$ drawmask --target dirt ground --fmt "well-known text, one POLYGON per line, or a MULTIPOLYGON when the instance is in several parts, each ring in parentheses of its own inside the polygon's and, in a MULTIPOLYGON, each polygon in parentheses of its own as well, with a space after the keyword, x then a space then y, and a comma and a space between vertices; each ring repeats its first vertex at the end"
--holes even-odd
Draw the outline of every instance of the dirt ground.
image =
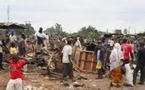
MULTIPOLYGON (((43 75, 39 74, 41 73, 35 72, 30 72, 28 73, 24 73, 24 81, 23 79, 24 90, 144 90, 145 86, 145 85, 137 85, 133 87, 127 87, 123 86, 119 88, 115 87, 111 88, 109 88, 109 80, 108 78, 100 79, 96 79, 96 74, 87 74, 83 73, 79 74, 80 73, 75 72, 74 76, 75 78, 75 82, 73 82, 69 80, 66 81, 62 83, 60 82, 61 78, 61 74, 56 73, 52 73, 51 76, 43 75)), ((6 71, 1 71, 0 74, 0 90, 5 90, 7 84, 9 79, 9 72, 5 70, 6 71)))

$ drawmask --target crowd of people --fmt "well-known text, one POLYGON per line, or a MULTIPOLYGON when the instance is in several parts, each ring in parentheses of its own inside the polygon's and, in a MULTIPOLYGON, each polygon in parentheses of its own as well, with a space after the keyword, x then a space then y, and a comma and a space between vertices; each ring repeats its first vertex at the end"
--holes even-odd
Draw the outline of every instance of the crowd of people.
MULTIPOLYGON (((139 84, 143 85, 144 84, 145 72, 145 47, 144 38, 135 37, 129 36, 121 36, 121 37, 114 39, 114 37, 107 38, 103 39, 81 42, 80 38, 77 38, 74 44, 73 45, 74 49, 75 47, 73 55, 75 53, 77 49, 78 48, 86 50, 95 52, 96 60, 96 69, 98 74, 97 75, 97 79, 103 79, 104 75, 106 75, 107 72, 109 72, 109 77, 111 81, 110 86, 110 87, 115 86, 119 87, 123 85, 133 87, 135 84, 136 86, 137 76, 140 76, 139 84), (138 73, 139 72, 141 73, 138 73)), ((71 49, 68 49, 67 54, 68 52, 68 56, 70 55, 69 50, 71 49)), ((67 68, 69 69, 69 65, 67 68)), ((68 60, 70 60, 69 57, 68 60)), ((76 56, 72 56, 74 57, 76 56)), ((74 60, 76 60, 75 58, 74 60)), ((65 69, 64 71, 66 71, 65 69)))
MULTIPOLYGON (((130 37, 127 38, 125 37, 117 39, 110 38, 95 40, 87 41, 87 39, 79 40, 83 38, 78 37, 74 40, 70 39, 71 38, 65 39, 60 39, 65 43, 62 49, 62 58, 61 58, 63 65, 63 72, 62 83, 68 75, 72 81, 74 81, 73 76, 73 64, 78 63, 78 58, 75 58, 76 52, 78 50, 82 49, 91 51, 95 52, 96 58, 96 69, 98 73, 97 75, 97 79, 101 79, 105 77, 104 76, 109 70, 109 77, 111 81, 110 86, 120 86, 123 84, 128 86, 132 86, 136 85, 137 77, 139 75, 138 73, 140 70, 140 80, 139 84, 144 84, 145 72, 145 44, 143 39, 142 39, 138 41, 137 40, 133 41, 130 40, 130 37)), ((14 32, 10 32, 12 33, 9 36, 9 42, 4 41, 6 40, 1 40, 0 43, 0 71, 4 70, 3 63, 4 57, 6 57, 6 61, 10 66, 10 75, 11 77, 8 83, 7 88, 6 90, 22 90, 22 69, 25 64, 29 63, 30 62, 25 59, 28 49, 27 38, 24 33, 19 36, 16 36, 14 32)), ((43 50, 43 48, 49 41, 49 37, 43 32, 43 28, 40 28, 38 32, 36 32, 34 36, 36 41, 36 49, 43 50), (43 42, 47 40, 47 43, 43 42)), ((26 70, 23 71, 27 71, 27 67, 26 66, 26 70)))
MULTIPOLYGON (((26 71, 27 71, 27 63, 29 63, 29 61, 25 59, 28 49, 28 47, 26 35, 22 33, 22 34, 18 36, 17 34, 16 36, 14 32, 11 32, 7 40, 5 39, 1 40, 0 43, 0 71, 5 70, 4 65, 3 67, 3 62, 7 62, 9 64, 10 68, 10 79, 7 85, 6 90, 23 90, 22 86, 23 86, 22 82, 23 74, 23 70, 26 71)), ((44 39, 47 39, 47 36, 41 31, 43 30, 41 27, 40 30, 33 36, 36 38, 37 44, 37 48, 42 48, 44 44, 44 39)))
POLYGON ((109 70, 109 76, 111 81, 110 85, 111 87, 114 86, 120 87, 122 85, 134 87, 132 86, 136 85, 137 77, 138 76, 140 76, 140 80, 138 84, 144 85, 145 71, 145 57, 144 59, 145 53, 145 46, 144 39, 137 39, 133 41, 132 37, 127 37, 123 36, 125 37, 121 37, 118 39, 113 39, 112 37, 108 39, 105 42, 101 41, 97 41, 97 43, 94 41, 93 40, 89 47, 88 45, 87 51, 88 50, 90 50, 95 52, 96 53, 96 57, 97 61, 96 68, 98 72, 98 77, 99 79, 103 78, 103 74, 104 76, 109 70), (138 73, 139 72, 141 73, 138 73))
POLYGON ((3 60, 9 64, 10 68, 10 79, 7 85, 6 90, 22 90, 22 75, 23 77, 22 70, 23 66, 28 62, 25 60, 26 50, 27 49, 26 38, 24 34, 21 34, 19 38, 17 38, 15 34, 13 33, 15 32, 12 32, 9 37, 9 42, 5 42, 5 40, 1 40, 0 43, 1 54, 0 55, 0 72, 1 70, 5 70, 5 68, 3 66, 3 60))

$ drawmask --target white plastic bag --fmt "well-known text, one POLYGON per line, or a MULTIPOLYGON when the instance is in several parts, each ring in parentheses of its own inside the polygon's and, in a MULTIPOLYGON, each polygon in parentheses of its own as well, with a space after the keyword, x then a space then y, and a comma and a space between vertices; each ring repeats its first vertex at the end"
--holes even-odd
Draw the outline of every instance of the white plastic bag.
POLYGON ((130 64, 125 64, 125 71, 126 69, 125 78, 126 79, 125 84, 133 86, 133 71, 130 66, 130 64))

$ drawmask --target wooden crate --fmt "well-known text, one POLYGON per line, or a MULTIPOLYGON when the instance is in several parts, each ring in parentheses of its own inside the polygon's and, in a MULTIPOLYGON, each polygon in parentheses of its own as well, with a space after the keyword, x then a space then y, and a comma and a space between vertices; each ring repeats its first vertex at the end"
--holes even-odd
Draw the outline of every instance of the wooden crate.
POLYGON ((85 72, 91 72, 96 71, 96 56, 94 52, 88 51, 81 51, 80 56, 80 57, 78 65, 79 69, 85 72))

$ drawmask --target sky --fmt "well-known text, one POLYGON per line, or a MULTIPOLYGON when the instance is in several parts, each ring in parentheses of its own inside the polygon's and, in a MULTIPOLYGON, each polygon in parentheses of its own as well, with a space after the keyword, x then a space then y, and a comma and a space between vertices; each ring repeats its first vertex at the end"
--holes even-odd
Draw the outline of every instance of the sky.
POLYGON ((33 27, 38 31, 39 27, 43 27, 45 29, 52 26, 56 23, 58 23, 62 25, 64 31, 72 33, 77 31, 81 28, 85 26, 89 26, 90 25, 96 27, 99 31, 103 31, 105 32, 107 31, 112 32, 116 29, 129 29, 131 33, 140 32, 141 32, 145 31, 145 0, 0 0, 0 22, 7 22, 7 10, 8 6, 10 7, 9 11, 10 20, 8 21, 12 22, 23 23, 30 21, 33 27))

